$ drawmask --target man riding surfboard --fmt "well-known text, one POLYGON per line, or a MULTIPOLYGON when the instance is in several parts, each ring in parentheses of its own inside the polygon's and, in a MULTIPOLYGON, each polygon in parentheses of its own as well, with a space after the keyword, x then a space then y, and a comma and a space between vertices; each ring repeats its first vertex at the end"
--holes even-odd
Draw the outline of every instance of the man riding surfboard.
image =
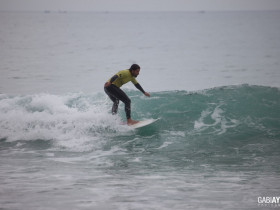
POLYGON ((127 95, 120 89, 120 87, 130 81, 134 84, 136 88, 140 90, 142 93, 148 97, 150 97, 150 94, 144 91, 140 84, 139 84, 135 78, 139 75, 140 70, 140 66, 137 64, 133 64, 129 69, 123 70, 118 72, 105 83, 104 88, 105 92, 113 102, 112 111, 112 115, 116 114, 118 109, 119 101, 122 101, 125 105, 125 111, 128 125, 132 125, 138 123, 138 121, 132 120, 131 117, 131 101, 127 95))

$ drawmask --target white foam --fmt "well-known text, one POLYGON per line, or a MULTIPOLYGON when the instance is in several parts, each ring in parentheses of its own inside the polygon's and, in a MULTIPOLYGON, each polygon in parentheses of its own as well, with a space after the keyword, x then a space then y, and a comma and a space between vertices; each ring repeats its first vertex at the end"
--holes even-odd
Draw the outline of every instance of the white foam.
POLYGON ((239 123, 239 121, 235 119, 231 119, 225 116, 224 112, 221 108, 222 104, 220 104, 213 109, 213 108, 209 108, 203 111, 202 111, 201 115, 199 119, 195 121, 194 126, 195 130, 199 132, 206 130, 210 128, 212 130, 209 132, 214 133, 220 135, 226 132, 228 128, 232 128, 237 126, 239 123))
POLYGON ((156 149, 160 149, 168 147, 170 144, 173 144, 173 142, 164 142, 161 146, 156 149))
POLYGON ((35 140, 39 139, 46 140, 53 140, 58 146, 75 150, 92 150, 93 145, 98 145, 105 134, 109 135, 117 131, 124 131, 126 126, 121 126, 121 121, 119 117, 111 115, 108 111, 108 107, 106 104, 106 99, 95 95, 88 96, 81 94, 72 94, 63 96, 47 94, 40 94, 36 95, 9 97, 3 97, 0 101, 0 138, 5 138, 9 141, 24 140, 35 140))
POLYGON ((194 128, 199 130, 204 128, 208 126, 208 125, 204 123, 204 119, 211 113, 207 108, 207 110, 203 110, 199 119, 195 121, 194 128))

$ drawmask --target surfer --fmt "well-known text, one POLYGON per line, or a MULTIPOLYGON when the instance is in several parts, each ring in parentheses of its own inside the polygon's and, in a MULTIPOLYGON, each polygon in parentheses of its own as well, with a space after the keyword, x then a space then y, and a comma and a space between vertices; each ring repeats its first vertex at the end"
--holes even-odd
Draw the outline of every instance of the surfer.
POLYGON ((131 101, 127 95, 119 88, 124 84, 125 84, 130 81, 134 84, 136 88, 140 90, 145 96, 150 97, 150 94, 144 91, 140 84, 139 84, 135 78, 139 75, 140 70, 140 66, 137 64, 133 64, 129 69, 120 71, 117 73, 112 77, 105 83, 104 88, 105 92, 113 102, 112 111, 112 115, 116 114, 118 109, 119 101, 122 101, 125 105, 125 111, 127 120, 127 124, 130 125, 138 123, 138 121, 132 120, 131 117, 131 101))

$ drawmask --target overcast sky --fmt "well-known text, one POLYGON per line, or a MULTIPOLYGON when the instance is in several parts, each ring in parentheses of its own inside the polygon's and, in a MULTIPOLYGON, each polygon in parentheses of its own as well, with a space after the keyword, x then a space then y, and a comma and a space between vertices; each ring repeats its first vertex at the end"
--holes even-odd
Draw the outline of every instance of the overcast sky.
POLYGON ((39 10, 70 11, 199 11, 206 10, 204 11, 215 10, 280 10, 280 0, 0 0, 0 10, 5 11, 35 11, 39 10))

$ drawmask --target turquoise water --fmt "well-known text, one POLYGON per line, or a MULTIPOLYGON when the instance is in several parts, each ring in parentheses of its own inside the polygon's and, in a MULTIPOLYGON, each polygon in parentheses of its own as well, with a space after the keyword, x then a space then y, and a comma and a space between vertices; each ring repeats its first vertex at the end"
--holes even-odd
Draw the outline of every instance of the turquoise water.
POLYGON ((161 118, 155 124, 135 130, 121 124, 124 117, 123 105, 120 106, 120 116, 112 116, 109 112, 111 103, 104 94, 85 94, 81 93, 62 95, 43 94, 18 96, 1 95, 0 99, 1 129, 0 140, 1 152, 1 204, 4 209, 21 209, 22 205, 29 209, 120 209, 204 209, 208 208, 219 209, 259 209, 257 197, 262 196, 275 196, 279 193, 280 129, 280 92, 278 88, 244 85, 239 86, 228 86, 193 92, 179 91, 153 92, 151 98, 145 98, 139 91, 126 90, 132 100, 133 117, 137 119, 152 118, 161 118))

